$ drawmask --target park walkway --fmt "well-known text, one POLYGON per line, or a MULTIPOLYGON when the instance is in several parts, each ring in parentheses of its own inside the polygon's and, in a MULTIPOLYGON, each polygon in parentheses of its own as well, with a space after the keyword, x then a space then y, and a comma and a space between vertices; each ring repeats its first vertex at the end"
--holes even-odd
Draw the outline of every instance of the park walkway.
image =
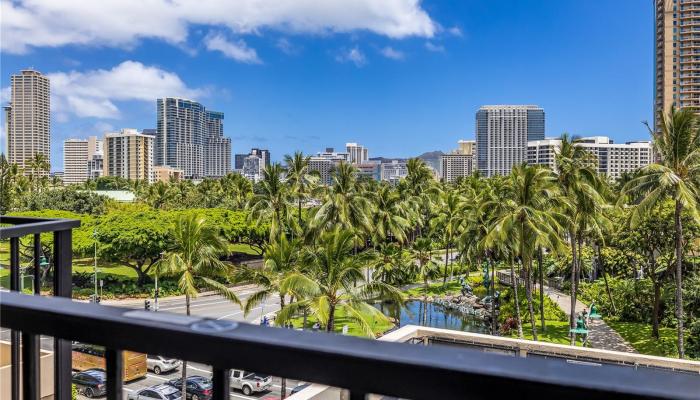
MULTIPOLYGON (((589 321, 589 342, 591 347, 599 349, 635 353, 638 352, 628 343, 614 330, 601 319, 589 321)), ((557 303, 562 310, 568 315, 571 305, 571 297, 566 294, 548 286, 544 286, 544 293, 552 300, 557 303)), ((587 307, 583 302, 577 300, 575 311, 577 314, 587 307)))

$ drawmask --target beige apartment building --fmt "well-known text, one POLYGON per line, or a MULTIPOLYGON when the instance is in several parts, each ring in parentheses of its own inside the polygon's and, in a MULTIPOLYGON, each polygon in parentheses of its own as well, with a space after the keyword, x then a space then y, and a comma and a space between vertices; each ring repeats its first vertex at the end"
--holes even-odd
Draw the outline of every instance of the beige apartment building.
POLYGON ((64 172, 63 183, 69 185, 82 183, 95 176, 94 165, 97 163, 101 164, 101 160, 103 155, 103 143, 95 136, 91 136, 87 139, 69 139, 64 142, 63 150, 64 162, 64 172))
POLYGON ((180 169, 174 168, 167 166, 154 166, 154 180, 167 183, 173 181, 180 181, 184 176, 184 171, 180 169))
POLYGON ((458 140, 458 148, 448 154, 443 154, 441 157, 441 177, 444 182, 452 183, 461 177, 466 177, 471 175, 475 169, 474 166, 474 159, 476 152, 476 141, 472 140, 458 140))
POLYGON ((655 116, 656 120, 660 111, 668 112, 672 104, 679 108, 689 108, 700 112, 700 0, 655 0, 655 116))
POLYGON ((105 176, 119 176, 131 180, 143 180, 151 183, 155 180, 154 163, 154 137, 139 132, 135 129, 123 129, 117 133, 106 133, 104 141, 104 159, 103 163, 105 176))
POLYGON ((50 80, 38 71, 27 69, 11 76, 11 97, 10 104, 4 107, 7 137, 7 153, 9 162, 18 164, 25 174, 31 173, 29 163, 36 154, 42 154, 50 161, 50 80))
MULTIPOLYGON (((622 174, 633 172, 652 163, 654 159, 653 144, 649 141, 632 141, 618 144, 608 137, 604 136, 593 136, 576 139, 575 145, 584 148, 593 156, 597 166, 598 172, 612 179, 619 179, 622 174)), ((528 142, 527 162, 531 165, 544 165, 552 169, 556 169, 556 157, 560 150, 561 144, 561 139, 546 139, 528 142)))

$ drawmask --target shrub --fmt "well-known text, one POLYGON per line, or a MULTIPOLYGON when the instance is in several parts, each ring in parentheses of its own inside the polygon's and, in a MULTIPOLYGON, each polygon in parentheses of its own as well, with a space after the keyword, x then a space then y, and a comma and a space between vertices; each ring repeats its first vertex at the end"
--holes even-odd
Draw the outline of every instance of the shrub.
MULTIPOLYGON (((510 318, 515 318, 514 292, 511 288, 507 288, 501 291, 501 302, 499 318, 499 323, 504 323, 510 318)), ((545 320, 556 321, 567 321, 567 314, 552 300, 548 296, 544 296, 544 308, 545 320)), ((524 323, 530 322, 527 306, 527 301, 524 287, 519 287, 518 292, 520 311, 523 324, 524 323)), ((533 291, 533 308, 535 311, 535 318, 539 319, 540 300, 538 291, 533 291)))

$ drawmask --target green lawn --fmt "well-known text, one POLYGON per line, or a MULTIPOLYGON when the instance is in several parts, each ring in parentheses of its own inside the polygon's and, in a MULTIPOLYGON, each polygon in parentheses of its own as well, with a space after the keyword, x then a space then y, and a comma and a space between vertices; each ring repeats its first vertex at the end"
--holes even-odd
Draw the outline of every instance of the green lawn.
POLYGON ((260 252, 256 249, 247 244, 241 244, 238 243, 234 244, 229 244, 228 248, 231 253, 240 253, 259 256, 260 252))
MULTIPOLYGON (((459 282, 454 280, 449 282, 445 285, 443 285, 442 282, 437 283, 429 284, 427 292, 427 296, 450 295, 460 294, 461 287, 459 282)), ((425 292, 422 283, 420 286, 408 290, 404 292, 409 297, 415 298, 419 297, 424 296, 425 292)))
POLYGON ((678 357, 676 342, 677 336, 675 328, 661 327, 659 330, 660 338, 657 340, 651 337, 652 328, 651 324, 631 322, 622 322, 606 321, 607 324, 617 332, 640 353, 649 355, 669 357, 678 357))
MULTIPOLYGON (((98 279, 110 275, 114 275, 120 277, 137 279, 137 275, 136 271, 126 266, 118 264, 98 260, 98 279)), ((94 262, 92 258, 85 258, 81 259, 73 259, 73 273, 88 273, 92 274, 94 271, 94 262)))
MULTIPOLYGON (((356 323, 347 318, 343 309, 336 310, 334 329, 335 333, 342 333, 343 325, 348 325, 348 334, 354 336, 365 337, 356 323)), ((373 318, 374 334, 378 336, 392 328, 393 328, 394 324, 386 319, 373 318)), ((302 327, 304 317, 300 316, 291 320, 295 328, 302 327)), ((310 316, 307 320, 306 328, 311 329, 315 322, 317 320, 310 316)))
MULTIPOLYGON (((541 333, 541 326, 538 320, 537 327, 538 341, 553 343, 558 344, 569 345, 570 341, 569 336, 569 325, 568 321, 546 321, 546 333, 541 333)), ((532 340, 531 324, 526 322, 523 326, 523 332, 525 339, 532 340)), ((576 346, 581 346, 581 342, 580 338, 577 338, 576 346)), ((517 338, 517 332, 513 332, 512 337, 517 338)))

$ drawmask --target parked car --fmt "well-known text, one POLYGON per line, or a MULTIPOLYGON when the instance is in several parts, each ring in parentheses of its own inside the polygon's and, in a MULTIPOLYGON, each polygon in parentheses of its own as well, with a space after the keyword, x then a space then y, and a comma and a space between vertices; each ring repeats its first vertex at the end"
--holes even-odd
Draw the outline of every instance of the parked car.
POLYGON ((300 382, 299 384, 292 389, 290 394, 295 394, 305 389, 311 385, 311 383, 304 383, 300 382))
POLYGON ((72 377, 72 383, 76 386, 77 392, 89 398, 106 395, 106 372, 102 369, 94 368, 75 373, 72 377))
POLYGON ((152 370, 157 375, 175 370, 181 365, 181 361, 176 359, 171 359, 160 356, 154 355, 147 355, 147 366, 148 370, 152 370))
MULTIPOLYGON (((211 400, 213 384, 210 379, 197 375, 187 376, 186 391, 186 398, 193 400, 211 400)), ((165 383, 172 386, 180 390, 182 386, 182 378, 176 378, 165 383)))
POLYGON ((130 393, 128 396, 129 400, 182 400, 182 395, 180 391, 172 386, 165 384, 160 384, 154 386, 145 388, 138 391, 130 393))
POLYGON ((272 384, 272 378, 268 375, 264 375, 242 370, 235 370, 231 370, 230 384, 230 388, 242 391, 246 395, 250 395, 255 392, 269 391, 272 384))

